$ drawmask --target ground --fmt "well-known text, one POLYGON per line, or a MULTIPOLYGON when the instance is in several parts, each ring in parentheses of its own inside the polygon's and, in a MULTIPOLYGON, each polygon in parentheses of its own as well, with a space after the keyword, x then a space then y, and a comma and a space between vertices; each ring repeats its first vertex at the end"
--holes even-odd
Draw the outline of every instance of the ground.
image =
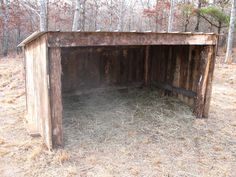
POLYGON ((0 176, 44 176, 81 176, 86 177, 99 176, 103 177, 120 176, 178 176, 195 177, 228 176, 235 177, 236 171, 236 65, 216 64, 209 119, 196 119, 192 114, 190 108, 174 99, 159 96, 157 92, 138 91, 102 95, 96 94, 81 96, 65 96, 64 101, 65 108, 64 115, 67 119, 63 120, 65 136, 65 148, 52 151, 48 151, 42 142, 41 138, 30 137, 25 127, 25 99, 24 82, 22 58, 11 56, 13 57, 0 60, 0 168, 0 176))

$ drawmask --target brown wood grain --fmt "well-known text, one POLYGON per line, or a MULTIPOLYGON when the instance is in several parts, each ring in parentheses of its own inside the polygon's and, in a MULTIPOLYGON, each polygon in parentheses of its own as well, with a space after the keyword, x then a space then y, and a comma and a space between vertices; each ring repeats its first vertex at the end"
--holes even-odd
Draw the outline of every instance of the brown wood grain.
MULTIPOLYGON (((214 68, 210 67, 214 59, 213 54, 214 56, 214 51, 212 46, 207 46, 202 50, 201 57, 201 65, 199 81, 198 83, 197 96, 195 104, 194 113, 195 113, 197 117, 201 118, 207 116, 208 112, 209 109, 207 108, 204 113, 205 106, 206 100, 206 96, 207 96, 209 100, 209 90, 208 92, 208 96, 206 95, 207 93, 207 86, 209 79, 209 74, 214 71, 211 71, 209 70, 214 68)), ((208 104, 207 107, 209 106, 208 104)))
POLYGON ((150 65, 150 46, 146 46, 145 48, 145 52, 144 65, 144 84, 147 88, 150 84, 150 68, 151 70, 150 65))
POLYGON ((216 39, 216 35, 212 34, 195 34, 173 33, 141 33, 119 32, 48 32, 49 38, 48 43, 50 47, 69 47, 74 46, 72 47, 79 46, 109 46, 140 45, 144 46, 149 45, 215 45, 217 40, 216 39))
POLYGON ((51 138, 51 119, 50 108, 49 97, 48 86, 49 88, 48 81, 48 61, 47 54, 48 50, 47 45, 47 36, 42 36, 33 42, 27 45, 25 49, 26 71, 26 82, 27 104, 27 119, 28 125, 27 123, 28 129, 30 134, 34 136, 40 134, 48 148, 51 149, 52 145, 51 138))
POLYGON ((53 148, 57 147, 58 146, 63 146, 63 141, 62 122, 62 106, 61 87, 61 49, 59 48, 49 48, 49 53, 50 81, 50 95, 51 111, 51 115, 52 123, 51 121, 52 133, 52 142, 53 148))

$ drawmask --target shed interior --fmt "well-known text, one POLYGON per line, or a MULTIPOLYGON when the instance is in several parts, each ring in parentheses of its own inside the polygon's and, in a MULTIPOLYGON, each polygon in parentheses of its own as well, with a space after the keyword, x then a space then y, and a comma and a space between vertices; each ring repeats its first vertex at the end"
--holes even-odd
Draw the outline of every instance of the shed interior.
POLYGON ((189 105, 193 107, 194 96, 196 96, 197 86, 199 79, 201 73, 197 71, 200 69, 200 56, 203 46, 178 45, 157 45, 153 46, 95 46, 85 47, 61 48, 62 83, 62 93, 81 94, 99 90, 116 89, 130 87, 156 87, 161 89, 163 95, 176 96, 189 105))
MULTIPOLYGON (((129 118, 129 112, 135 112, 139 106, 143 107, 144 112, 148 104, 159 104, 158 99, 162 101, 163 105, 178 103, 181 108, 181 103, 175 100, 180 100, 189 106, 189 108, 194 108, 194 102, 197 90, 198 81, 201 73, 197 71, 200 69, 200 55, 205 46, 181 45, 154 45, 152 46, 107 46, 67 47, 61 48, 62 84, 63 122, 66 142, 71 140, 70 144, 74 144, 75 138, 70 139, 69 137, 76 134, 80 131, 82 137, 89 133, 88 129, 84 130, 81 126, 87 127, 91 122, 102 122, 107 126, 102 127, 93 125, 92 131, 98 130, 95 137, 101 137, 105 133, 115 131, 110 129, 114 123, 118 125, 123 114, 123 121, 129 122, 134 118, 129 118), (127 106, 120 108, 119 104, 127 106), (101 132, 103 128, 107 131, 101 132), (128 114, 124 115, 125 111, 128 114)), ((155 106, 149 109, 154 109, 159 110, 155 106)), ((80 138, 78 137, 80 142, 84 142, 80 138)), ((165 118, 171 119, 169 116, 165 118)))

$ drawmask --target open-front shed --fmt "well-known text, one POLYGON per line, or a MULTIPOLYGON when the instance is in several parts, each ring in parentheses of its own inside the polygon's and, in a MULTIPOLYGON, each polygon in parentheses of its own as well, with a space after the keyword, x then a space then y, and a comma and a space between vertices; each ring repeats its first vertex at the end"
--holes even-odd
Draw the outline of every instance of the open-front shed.
POLYGON ((215 59, 215 53, 217 38, 216 34, 188 33, 149 33, 127 32, 36 32, 23 41, 20 45, 24 47, 25 59, 25 77, 26 81, 27 113, 28 129, 31 134, 40 134, 43 138, 49 149, 63 145, 63 137, 62 124, 63 114, 62 93, 88 93, 96 88, 111 89, 137 86, 146 88, 150 87, 159 89, 165 95, 177 97, 192 108, 196 117, 208 117, 212 86, 212 82, 215 59))

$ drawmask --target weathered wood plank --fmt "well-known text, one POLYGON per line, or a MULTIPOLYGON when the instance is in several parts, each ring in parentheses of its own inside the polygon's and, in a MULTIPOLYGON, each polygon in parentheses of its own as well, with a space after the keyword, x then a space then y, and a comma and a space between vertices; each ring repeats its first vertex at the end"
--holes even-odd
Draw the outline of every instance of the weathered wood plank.
POLYGON ((183 88, 174 87, 174 86, 167 84, 160 83, 156 82, 153 82, 152 84, 157 87, 161 89, 167 90, 173 92, 186 96, 192 98, 196 97, 197 94, 195 94, 197 93, 190 90, 187 90, 183 88))
POLYGON ((210 103, 211 99, 212 91, 212 84, 213 76, 215 65, 216 48, 217 47, 212 46, 208 46, 211 48, 209 52, 210 52, 209 54, 210 62, 208 77, 207 82, 206 91, 205 100, 205 104, 204 108, 203 117, 207 118, 209 114, 210 103), (212 52, 214 53, 210 54, 212 52))
POLYGON ((108 46, 129 45, 145 45, 143 46, 150 45, 216 45, 216 35, 212 34, 196 34, 174 33, 141 33, 119 32, 48 32, 49 38, 48 43, 50 47, 54 47, 89 46, 105 46, 110 45, 108 46))
POLYGON ((40 134, 48 148, 50 149, 52 148, 51 135, 51 122, 50 105, 49 101, 48 82, 48 65, 47 56, 48 52, 47 47, 47 36, 41 36, 34 42, 27 45, 25 49, 26 51, 26 68, 27 66, 26 73, 26 82, 27 104, 27 111, 28 129, 30 134, 34 136, 40 134))
POLYGON ((145 52, 144 67, 144 84, 147 88, 150 84, 150 46, 146 46, 145 48, 145 52))
POLYGON ((61 68, 61 49, 59 48, 49 48, 49 61, 50 81, 50 96, 51 110, 51 114, 52 138, 52 142, 53 148, 57 147, 58 146, 63 146, 63 141, 62 122, 62 110, 61 89, 61 73, 62 75, 61 68))
POLYGON ((195 113, 197 117, 201 118, 204 117, 204 111, 206 95, 207 83, 209 77, 210 69, 211 64, 213 59, 213 47, 211 46, 206 46, 203 50, 201 54, 201 65, 200 76, 198 84, 197 96, 195 104, 194 113, 195 113))
POLYGON ((25 55, 26 71, 25 75, 26 79, 26 89, 27 97, 26 95, 27 109, 27 114, 26 118, 27 124, 27 129, 29 133, 30 134, 34 136, 36 135, 40 135, 40 122, 37 115, 35 111, 36 107, 35 102, 35 97, 33 97, 37 94, 35 94, 34 83, 34 78, 35 76, 33 72, 34 68, 34 63, 33 65, 34 60, 33 51, 33 47, 29 45, 25 49, 25 55))

